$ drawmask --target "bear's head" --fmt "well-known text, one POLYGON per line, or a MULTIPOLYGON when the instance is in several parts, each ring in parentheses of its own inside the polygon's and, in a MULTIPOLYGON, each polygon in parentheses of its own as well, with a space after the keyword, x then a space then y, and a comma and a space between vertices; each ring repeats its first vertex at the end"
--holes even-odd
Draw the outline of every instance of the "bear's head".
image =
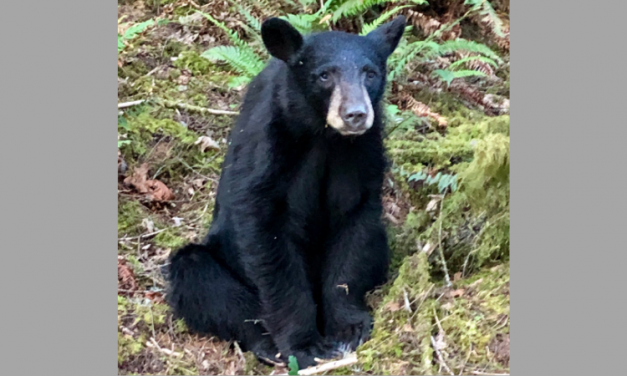
POLYGON ((263 41, 269 53, 274 57, 283 61, 289 71, 293 90, 297 90, 302 97, 306 98, 307 103, 327 124, 343 135, 361 135, 373 126, 379 103, 384 93, 386 81, 386 60, 397 46, 403 34, 406 22, 404 17, 400 16, 363 36, 335 31, 330 31, 312 34, 304 37, 288 22, 278 18, 267 19, 262 25, 261 32, 263 41))

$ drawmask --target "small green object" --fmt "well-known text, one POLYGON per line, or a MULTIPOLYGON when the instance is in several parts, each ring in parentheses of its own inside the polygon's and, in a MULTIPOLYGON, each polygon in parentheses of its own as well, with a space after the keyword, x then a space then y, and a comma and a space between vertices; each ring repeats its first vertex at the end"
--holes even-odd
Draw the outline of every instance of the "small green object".
POLYGON ((299 368, 298 363, 298 362, 295 356, 291 355, 290 355, 288 359, 289 359, 289 363, 288 364, 289 370, 288 375, 298 375, 299 368))

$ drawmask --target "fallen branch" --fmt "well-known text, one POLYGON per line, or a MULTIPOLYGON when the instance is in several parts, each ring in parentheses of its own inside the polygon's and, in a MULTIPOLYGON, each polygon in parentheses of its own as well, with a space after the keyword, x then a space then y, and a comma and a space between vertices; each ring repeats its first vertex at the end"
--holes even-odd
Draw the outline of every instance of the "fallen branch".
MULTIPOLYGON (((207 108, 188 104, 175 101, 168 100, 154 99, 155 103, 163 106, 169 108, 178 108, 190 111, 196 112, 213 114, 218 115, 237 115, 240 113, 236 111, 219 110, 207 108)), ((118 104, 118 109, 129 107, 141 104, 147 101, 145 100, 135 100, 137 101, 126 102, 118 104)))
POLYGON ((153 236, 167 230, 169 228, 165 228, 163 229, 157 230, 153 232, 132 237, 125 237, 127 236, 118 239, 118 241, 124 241, 141 239, 153 236))
MULTIPOLYGON (((298 375, 313 375, 324 372, 351 365, 357 363, 357 357, 354 353, 343 359, 326 363, 313 367, 311 367, 298 371, 298 375)), ((279 374, 282 375, 288 375, 286 374, 279 374)))
POLYGON ((129 107, 133 106, 138 105, 144 102, 146 100, 135 100, 137 101, 133 101, 121 103, 118 104, 118 109, 129 107))
POLYGON ((170 356, 179 357, 179 358, 183 356, 183 354, 164 348, 160 347, 154 338, 151 338, 150 340, 146 342, 146 346, 150 348, 153 348, 161 352, 166 355, 170 356))
POLYGON ((235 111, 219 110, 211 109, 193 105, 191 105, 179 102, 167 100, 156 100, 157 103, 161 104, 165 107, 173 108, 177 107, 183 109, 191 111, 203 113, 207 113, 219 115, 237 115, 240 113, 235 111))

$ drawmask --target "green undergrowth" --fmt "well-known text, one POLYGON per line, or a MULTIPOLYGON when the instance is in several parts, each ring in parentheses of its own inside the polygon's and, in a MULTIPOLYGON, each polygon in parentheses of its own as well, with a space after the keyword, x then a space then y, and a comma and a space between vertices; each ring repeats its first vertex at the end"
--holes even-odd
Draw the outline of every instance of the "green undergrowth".
MULTIPOLYGON (((456 109, 442 100, 438 110, 448 119, 449 124, 445 132, 433 130, 421 133, 414 130, 394 131, 386 140, 387 151, 392 163, 392 173, 401 190, 408 193, 412 207, 403 226, 397 232, 394 246, 397 258, 419 250, 416 244, 427 248, 432 264, 440 264, 439 252, 433 250, 441 247, 444 254, 449 273, 462 272, 466 275, 487 263, 507 261, 509 250, 509 115, 490 117, 460 106, 456 109), (448 175, 456 183, 445 187, 428 183, 428 175, 448 175)), ((437 267, 432 274, 441 276, 442 268, 437 267)))
POLYGON ((429 374, 447 374, 433 348, 432 341, 436 342, 441 358, 454 374, 463 374, 464 369, 470 373, 474 370, 483 372, 504 373, 509 372, 509 264, 505 263, 477 273, 470 277, 456 281, 451 289, 443 288, 440 283, 433 283, 426 253, 420 252, 407 257, 381 303, 375 312, 375 322, 372 338, 358 349, 358 364, 339 370, 335 374, 365 373, 378 375, 429 374), (496 345, 507 339, 507 353, 496 345))

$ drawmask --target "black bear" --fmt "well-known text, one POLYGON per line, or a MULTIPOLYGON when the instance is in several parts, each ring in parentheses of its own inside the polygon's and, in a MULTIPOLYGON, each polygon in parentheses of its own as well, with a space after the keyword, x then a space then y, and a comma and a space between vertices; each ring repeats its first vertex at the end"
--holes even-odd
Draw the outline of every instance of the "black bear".
POLYGON ((386 61, 398 44, 405 27, 405 19, 401 16, 364 36, 335 31, 316 33, 304 37, 286 21, 274 17, 263 23, 261 31, 263 41, 272 58, 265 69, 249 84, 237 122, 233 129, 219 184, 212 224, 202 244, 189 244, 172 255, 168 271, 168 301, 176 315, 183 318, 191 331, 237 342, 261 358, 285 361, 290 354, 296 357, 301 368, 315 364, 314 358, 331 358, 338 354, 338 349, 353 350, 369 336, 372 320, 365 302, 365 294, 385 281, 389 264, 386 232, 381 220, 382 210, 381 194, 386 163, 382 138, 382 112, 380 104, 386 86, 386 61))

